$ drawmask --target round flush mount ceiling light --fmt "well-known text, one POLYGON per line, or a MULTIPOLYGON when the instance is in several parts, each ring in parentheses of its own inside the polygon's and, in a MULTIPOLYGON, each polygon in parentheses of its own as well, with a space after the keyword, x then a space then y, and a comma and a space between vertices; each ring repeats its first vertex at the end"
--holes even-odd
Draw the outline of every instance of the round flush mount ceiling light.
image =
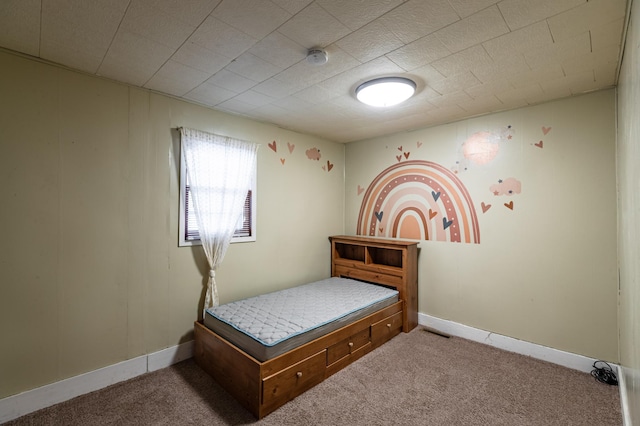
POLYGON ((356 97, 359 101, 371 106, 378 107, 387 107, 399 104, 407 100, 415 93, 416 87, 415 82, 407 78, 401 77, 384 77, 371 80, 359 85, 356 89, 356 97))

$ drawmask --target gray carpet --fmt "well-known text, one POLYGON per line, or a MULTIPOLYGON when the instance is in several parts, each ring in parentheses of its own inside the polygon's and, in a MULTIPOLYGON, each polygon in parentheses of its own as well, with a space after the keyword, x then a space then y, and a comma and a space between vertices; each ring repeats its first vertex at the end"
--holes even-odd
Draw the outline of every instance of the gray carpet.
POLYGON ((364 357, 258 422, 227 394, 191 360, 94 392, 17 419, 7 425, 279 425, 465 425, 559 425, 602 426, 622 424, 618 388, 597 382, 591 375, 458 338, 446 338, 426 332, 419 327, 410 333, 401 334, 382 347, 364 357))

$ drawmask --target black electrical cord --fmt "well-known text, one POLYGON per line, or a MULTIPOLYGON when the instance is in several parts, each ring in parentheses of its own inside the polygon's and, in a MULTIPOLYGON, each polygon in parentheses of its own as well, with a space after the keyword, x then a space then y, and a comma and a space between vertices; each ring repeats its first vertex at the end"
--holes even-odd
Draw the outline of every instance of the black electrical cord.
POLYGON ((598 381, 607 384, 617 386, 618 384, 618 380, 613 370, 609 364, 603 361, 597 361, 593 363, 594 370, 591 371, 591 375, 598 381), (599 363, 604 365, 598 366, 599 363))

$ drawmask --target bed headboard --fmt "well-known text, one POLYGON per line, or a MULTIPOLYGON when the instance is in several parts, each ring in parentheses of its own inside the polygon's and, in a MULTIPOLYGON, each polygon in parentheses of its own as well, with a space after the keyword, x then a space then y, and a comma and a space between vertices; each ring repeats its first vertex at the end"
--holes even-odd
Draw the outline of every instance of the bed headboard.
POLYGON ((331 270, 332 276, 339 276, 357 279, 396 288, 399 292, 400 299, 404 301, 403 331, 407 332, 416 327, 418 322, 417 305, 418 277, 418 241, 390 239, 356 236, 331 236, 331 270))

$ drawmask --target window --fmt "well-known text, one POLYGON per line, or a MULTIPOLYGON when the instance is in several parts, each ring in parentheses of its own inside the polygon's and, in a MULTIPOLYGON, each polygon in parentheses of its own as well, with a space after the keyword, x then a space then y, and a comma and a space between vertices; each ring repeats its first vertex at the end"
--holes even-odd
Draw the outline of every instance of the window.
MULTIPOLYGON (((184 160, 184 155, 181 154, 180 167, 180 207, 179 230, 179 246, 189 246, 201 244, 198 228, 191 197, 190 196, 190 187, 186 171, 186 164, 184 160)), ((256 233, 255 208, 256 204, 255 183, 255 172, 252 187, 248 192, 245 201, 243 209, 242 217, 239 222, 231 243, 256 241, 256 233)), ((215 186, 212 190, 216 190, 215 186)))

